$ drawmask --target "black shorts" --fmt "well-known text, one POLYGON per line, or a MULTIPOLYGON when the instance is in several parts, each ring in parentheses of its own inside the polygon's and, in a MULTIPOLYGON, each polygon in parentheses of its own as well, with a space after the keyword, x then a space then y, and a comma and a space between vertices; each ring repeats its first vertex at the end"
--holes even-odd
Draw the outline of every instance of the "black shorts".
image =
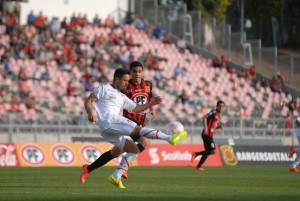
POLYGON ((206 150, 210 151, 214 151, 215 149, 215 143, 212 137, 205 135, 202 133, 202 137, 205 149, 206 150))

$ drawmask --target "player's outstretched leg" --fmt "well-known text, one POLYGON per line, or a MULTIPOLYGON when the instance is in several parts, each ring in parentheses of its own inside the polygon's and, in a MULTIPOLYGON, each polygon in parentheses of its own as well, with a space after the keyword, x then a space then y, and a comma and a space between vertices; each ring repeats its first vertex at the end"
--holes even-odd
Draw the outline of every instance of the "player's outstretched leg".
POLYGON ((176 145, 179 141, 185 139, 187 136, 187 132, 185 131, 178 133, 176 133, 172 135, 168 135, 159 130, 158 130, 151 128, 144 127, 142 128, 141 128, 139 133, 141 137, 142 136, 145 137, 149 139, 160 139, 168 142, 172 145, 176 145))

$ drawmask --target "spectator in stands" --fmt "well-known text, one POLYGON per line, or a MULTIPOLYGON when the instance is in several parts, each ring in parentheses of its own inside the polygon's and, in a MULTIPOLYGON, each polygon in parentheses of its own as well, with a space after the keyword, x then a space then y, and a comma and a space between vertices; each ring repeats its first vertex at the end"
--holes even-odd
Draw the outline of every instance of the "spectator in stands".
POLYGON ((217 55, 216 55, 213 60, 212 65, 214 67, 218 68, 222 68, 223 66, 222 60, 221 56, 217 55))
POLYGON ((11 93, 10 93, 5 90, 1 88, 0 91, 0 102, 7 103, 9 103, 10 105, 11 101, 11 93))
POLYGON ((68 28, 67 22, 67 18, 65 16, 62 21, 60 26, 62 27, 60 28, 67 30, 68 28))
POLYGON ((125 24, 132 24, 134 20, 133 19, 132 14, 133 16, 133 13, 129 11, 128 12, 127 10, 126 15, 124 20, 125 24))
POLYGON ((29 25, 33 25, 35 20, 35 14, 34 16, 32 9, 29 14, 27 16, 27 24, 29 25))
POLYGON ((44 29, 45 31, 46 25, 46 17, 44 16, 42 11, 40 11, 38 16, 36 17, 34 21, 34 25, 35 25, 37 29, 39 34, 41 34, 44 29))
POLYGON ((292 112, 297 109, 297 103, 295 99, 293 99, 288 103, 288 107, 290 111, 291 112, 292 112))
POLYGON ((156 71, 155 69, 154 78, 156 85, 157 88, 161 89, 164 84, 162 86, 162 82, 166 82, 168 80, 163 74, 161 69, 157 69, 156 71))
POLYGON ((3 25, 5 21, 2 11, 0 11, 0 25, 3 25))
POLYGON ((36 103, 34 97, 31 96, 30 92, 28 92, 25 97, 23 101, 24 101, 24 103, 28 109, 35 109, 36 105, 36 103))
POLYGON ((11 12, 10 11, 6 17, 5 23, 6 25, 6 34, 10 35, 14 35, 12 34, 14 30, 17 26, 18 22, 16 17, 14 13, 11 12))
POLYGON ((28 78, 28 76, 26 70, 22 67, 21 67, 18 74, 18 79, 21 80, 27 80, 28 78))
POLYGON ((7 50, 1 57, 1 61, 4 65, 3 72, 2 72, 4 79, 7 79, 9 75, 13 81, 15 78, 15 74, 12 69, 9 58, 10 56, 10 52, 7 50))
POLYGON ((196 105, 195 101, 190 99, 190 98, 187 93, 186 90, 182 90, 182 92, 177 98, 175 102, 176 102, 176 103, 180 100, 183 105, 185 104, 189 104, 195 107, 196 105))
POLYGON ((47 65, 44 69, 46 70, 41 74, 41 79, 46 81, 50 80, 50 76, 49 71, 47 65))
POLYGON ((187 45, 185 39, 179 38, 177 41, 177 46, 179 50, 180 54, 181 52, 182 54, 187 47, 187 45))
POLYGON ((149 69, 151 69, 152 68, 153 58, 151 50, 149 50, 146 55, 145 61, 144 62, 144 66, 149 69))
POLYGON ((20 80, 19 83, 19 94, 21 99, 23 99, 29 91, 29 87, 27 81, 28 80, 20 80))
POLYGON ((96 25, 100 27, 101 25, 101 19, 100 19, 98 14, 97 13, 93 19, 93 24, 96 25))
POLYGON ((283 95, 283 96, 280 101, 280 105, 283 106, 288 106, 291 101, 293 100, 292 96, 289 92, 285 92, 283 95))
POLYGON ((137 29, 144 30, 147 28, 148 24, 148 23, 147 19, 141 17, 137 17, 134 21, 133 23, 137 29))
POLYGON ((164 35, 162 42, 165 44, 171 44, 172 43, 170 35, 169 36, 168 32, 165 32, 164 35))
POLYGON ((105 19, 104 24, 104 26, 110 28, 114 28, 115 25, 114 18, 113 18, 110 16, 109 16, 105 19))
POLYGON ((67 85, 67 90, 65 91, 67 91, 66 95, 69 97, 70 96, 77 96, 78 95, 77 92, 76 88, 73 86, 72 81, 69 81, 67 85))
POLYGON ((258 77, 260 86, 264 88, 265 88, 269 87, 269 83, 267 79, 266 80, 266 76, 265 78, 261 73, 261 76, 259 72, 258 74, 258 77))
POLYGON ((285 123, 285 127, 286 129, 290 129, 291 128, 291 124, 292 118, 293 117, 292 113, 288 112, 290 113, 287 113, 285 123))
POLYGON ((173 79, 176 80, 177 77, 180 76, 184 76, 186 72, 185 68, 180 66, 179 63, 178 63, 175 68, 174 71, 173 79))
POLYGON ((19 105, 21 101, 20 97, 14 92, 13 92, 11 96, 11 107, 13 111, 17 111, 19 109, 19 105))
POLYGON ((269 85, 272 91, 275 92, 279 93, 283 92, 283 82, 282 82, 276 78, 274 75, 270 81, 269 80, 269 85))
POLYGON ((158 27, 157 27, 153 29, 152 35, 156 38, 162 40, 163 40, 164 36, 164 32, 163 29, 162 29, 158 27))

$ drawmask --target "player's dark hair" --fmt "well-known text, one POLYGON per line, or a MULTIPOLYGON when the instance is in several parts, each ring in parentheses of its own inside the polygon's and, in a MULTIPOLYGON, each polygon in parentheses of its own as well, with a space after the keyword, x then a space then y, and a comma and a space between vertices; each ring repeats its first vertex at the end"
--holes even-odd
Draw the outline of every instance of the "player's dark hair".
POLYGON ((225 104, 225 102, 221 100, 218 100, 217 102, 217 106, 221 104, 225 104))
POLYGON ((123 75, 127 75, 126 74, 130 75, 130 73, 129 69, 125 68, 119 68, 115 70, 114 77, 114 82, 116 79, 117 78, 121 79, 123 75))
POLYGON ((137 61, 132 61, 134 62, 131 62, 130 66, 130 70, 131 70, 136 67, 142 67, 143 69, 143 64, 141 62, 137 61))

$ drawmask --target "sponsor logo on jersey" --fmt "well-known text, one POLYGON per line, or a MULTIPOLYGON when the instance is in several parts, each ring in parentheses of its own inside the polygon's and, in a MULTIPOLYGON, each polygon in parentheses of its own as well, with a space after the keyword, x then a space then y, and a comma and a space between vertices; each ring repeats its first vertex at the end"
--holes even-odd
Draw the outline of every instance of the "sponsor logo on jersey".
POLYGON ((65 165, 71 165, 74 161, 74 154, 72 150, 68 147, 63 145, 58 145, 54 147, 53 146, 52 152, 52 156, 55 160, 57 162, 60 164, 65 165))
POLYGON ((146 104, 148 101, 148 95, 145 93, 137 93, 133 95, 132 98, 133 101, 141 105, 146 104))
POLYGON ((45 159, 45 153, 40 147, 33 145, 28 145, 24 147, 21 152, 22 153, 22 157, 25 161, 26 162, 31 165, 37 166, 42 165, 45 159))
POLYGON ((111 99, 116 99, 116 96, 114 94, 110 94, 109 97, 111 99))

